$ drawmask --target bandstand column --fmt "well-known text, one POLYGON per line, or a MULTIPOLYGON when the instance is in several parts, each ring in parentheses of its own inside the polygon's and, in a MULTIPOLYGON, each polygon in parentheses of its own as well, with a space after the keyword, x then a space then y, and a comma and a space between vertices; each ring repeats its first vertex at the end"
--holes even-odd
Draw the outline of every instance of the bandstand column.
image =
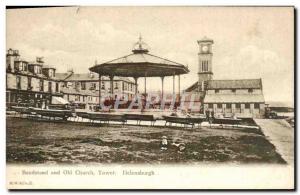
POLYGON ((110 90, 111 88, 110 93, 111 93, 111 97, 112 99, 114 94, 113 85, 113 80, 114 76, 112 75, 109 76, 110 80, 110 90))
POLYGON ((137 83, 138 77, 134 77, 135 83, 135 95, 137 95, 138 91, 138 87, 137 83))
POLYGON ((101 84, 102 80, 101 82, 102 76, 103 75, 99 74, 99 109, 101 105, 101 84))
POLYGON ((173 99, 175 96, 175 72, 173 75, 173 99))
POLYGON ((178 75, 178 88, 179 100, 180 102, 180 75, 178 75))
POLYGON ((144 94, 146 95, 147 90, 146 89, 146 79, 147 77, 145 75, 144 82, 144 86, 145 84, 144 89, 144 94))
POLYGON ((164 91, 164 77, 161 77, 162 83, 162 92, 161 97, 163 101, 164 91))

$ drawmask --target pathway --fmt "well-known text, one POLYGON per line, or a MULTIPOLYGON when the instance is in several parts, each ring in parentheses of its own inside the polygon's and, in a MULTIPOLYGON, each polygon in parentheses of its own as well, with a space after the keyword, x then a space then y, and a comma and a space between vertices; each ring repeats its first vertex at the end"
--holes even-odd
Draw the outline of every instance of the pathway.
POLYGON ((293 128, 283 119, 255 119, 255 121, 261 128, 266 137, 276 148, 276 150, 288 164, 293 165, 294 163, 294 128, 293 128))

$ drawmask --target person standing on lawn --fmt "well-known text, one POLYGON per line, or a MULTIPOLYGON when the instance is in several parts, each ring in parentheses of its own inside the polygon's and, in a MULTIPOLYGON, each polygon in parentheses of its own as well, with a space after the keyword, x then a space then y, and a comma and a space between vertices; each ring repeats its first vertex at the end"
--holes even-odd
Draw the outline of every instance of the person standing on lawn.
POLYGON ((167 150, 168 144, 167 137, 166 136, 162 136, 161 146, 161 150, 167 150))

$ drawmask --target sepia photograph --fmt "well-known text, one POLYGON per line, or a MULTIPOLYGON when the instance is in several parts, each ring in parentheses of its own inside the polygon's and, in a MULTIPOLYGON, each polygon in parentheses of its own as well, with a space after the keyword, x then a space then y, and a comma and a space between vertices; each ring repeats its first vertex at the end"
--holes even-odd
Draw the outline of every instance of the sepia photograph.
POLYGON ((8 189, 251 189, 295 189, 294 163, 295 159, 294 116, 295 18, 295 7, 263 7, 139 6, 74 6, 70 7, 6 7, 6 169, 8 189))

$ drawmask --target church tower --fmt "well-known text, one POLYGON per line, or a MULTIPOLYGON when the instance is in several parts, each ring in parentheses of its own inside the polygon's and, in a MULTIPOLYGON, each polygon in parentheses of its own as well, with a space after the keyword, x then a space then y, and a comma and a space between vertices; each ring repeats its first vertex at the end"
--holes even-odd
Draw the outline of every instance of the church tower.
POLYGON ((212 56, 213 56, 212 52, 212 48, 213 40, 206 37, 205 37, 200 40, 197 41, 199 46, 199 51, 198 56, 199 60, 198 77, 198 86, 199 86, 198 90, 200 91, 204 91, 205 89, 206 81, 211 80, 212 80, 213 75, 212 68, 212 56))

